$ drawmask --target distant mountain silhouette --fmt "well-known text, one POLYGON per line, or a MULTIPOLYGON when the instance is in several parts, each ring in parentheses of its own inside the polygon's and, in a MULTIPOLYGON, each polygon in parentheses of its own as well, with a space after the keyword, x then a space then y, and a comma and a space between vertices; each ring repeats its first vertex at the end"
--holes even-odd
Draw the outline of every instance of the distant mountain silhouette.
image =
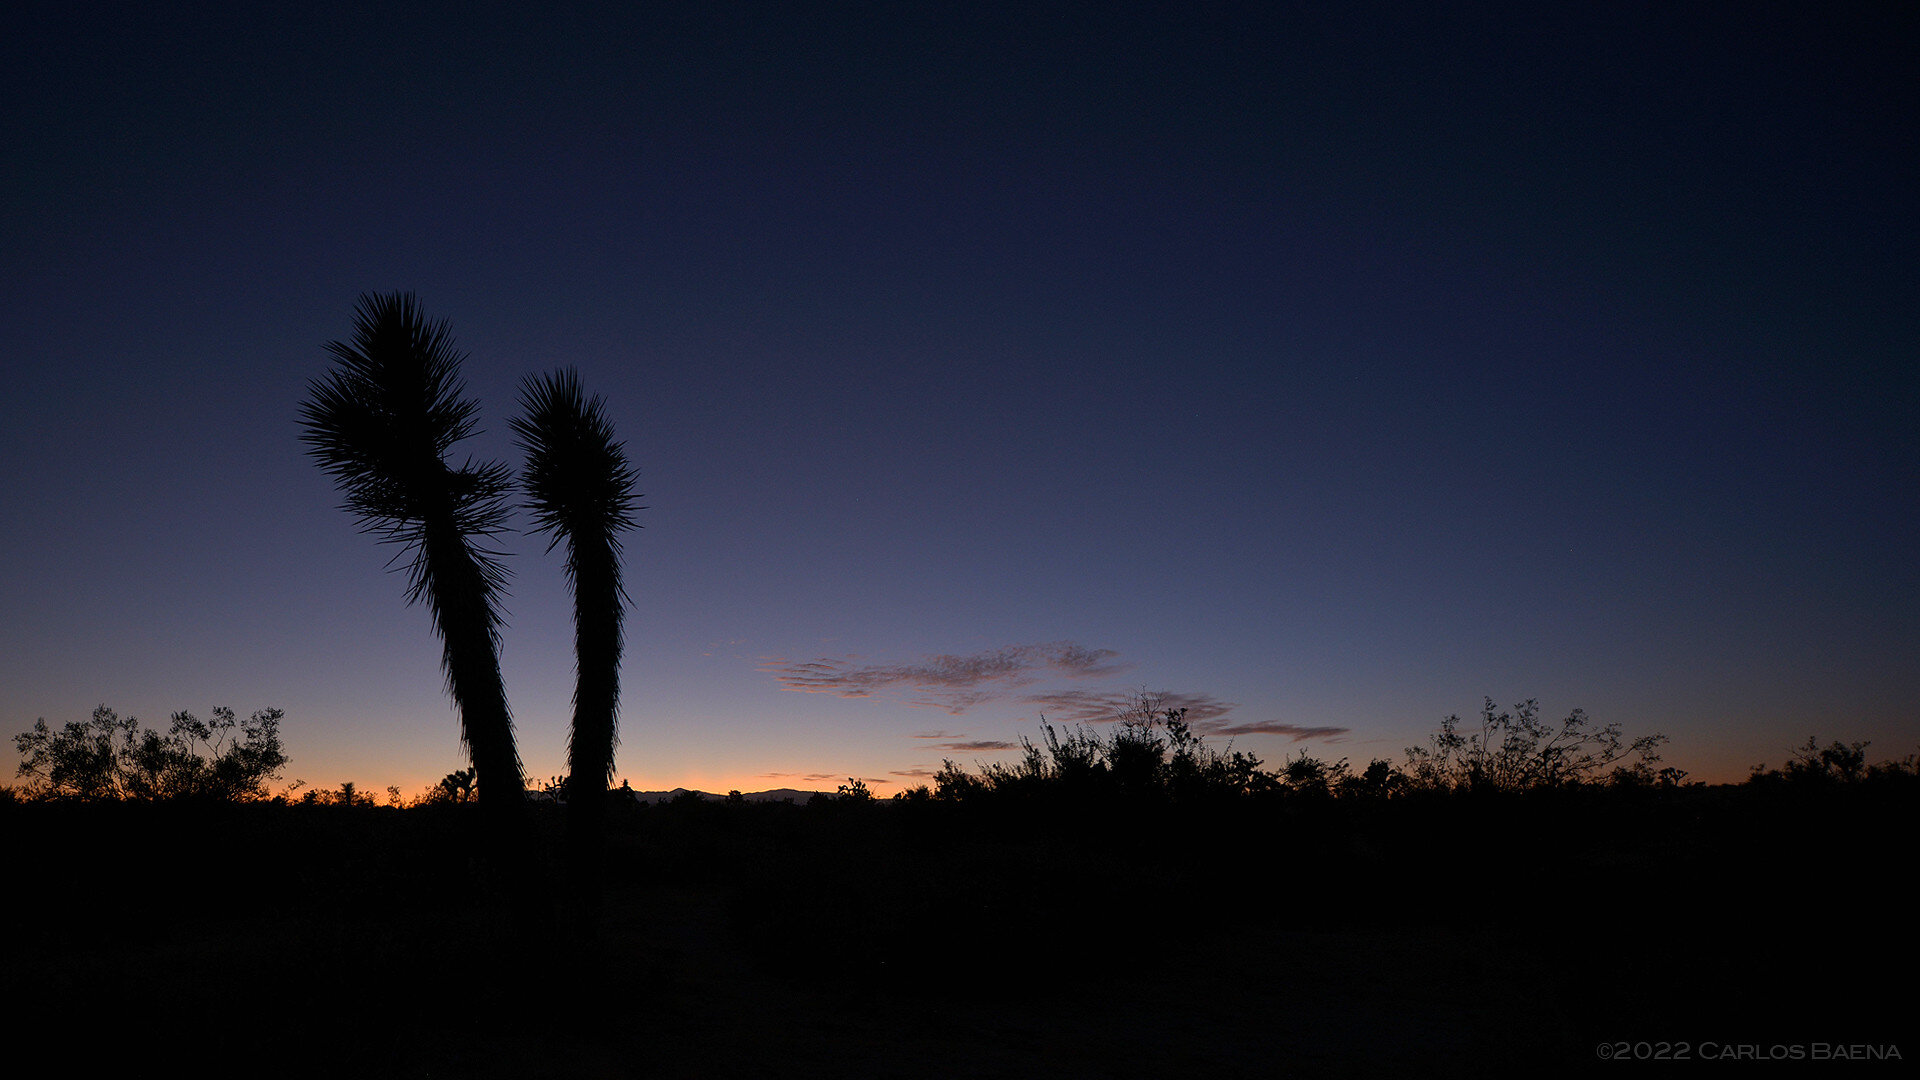
MULTIPOLYGON (((757 792, 743 793, 741 797, 750 802, 779 802, 785 800, 802 803, 820 792, 787 788, 781 788, 757 792)), ((705 800, 723 801, 726 795, 688 789, 682 787, 666 791, 631 791, 631 796, 640 802, 655 803, 691 793, 705 800)), ((615 797, 623 794, 616 788, 615 797)))

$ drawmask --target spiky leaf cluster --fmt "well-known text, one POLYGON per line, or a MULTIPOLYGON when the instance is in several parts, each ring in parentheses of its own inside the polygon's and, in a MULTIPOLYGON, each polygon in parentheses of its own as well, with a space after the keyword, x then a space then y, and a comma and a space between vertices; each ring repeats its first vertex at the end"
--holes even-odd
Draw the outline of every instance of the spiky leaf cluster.
MULTIPOLYGON (((512 429, 526 454, 525 482, 536 530, 552 534, 549 550, 563 538, 604 537, 616 555, 621 549, 619 533, 637 526, 633 517, 635 473, 627 462, 623 444, 616 440, 601 397, 585 397, 576 372, 570 369, 525 379, 522 389, 522 417, 512 420, 512 429)), ((575 569, 569 558, 569 574, 575 569)))
MULTIPOLYGON (((456 469, 445 461, 448 450, 475 432, 478 403, 468 398, 458 372, 464 356, 454 346, 446 322, 426 320, 413 294, 365 295, 359 299, 353 340, 330 342, 326 348, 340 363, 323 379, 310 383, 310 398, 301 407, 309 453, 345 494, 344 508, 359 517, 365 529, 400 547, 410 557, 409 600, 432 599, 428 584, 427 541, 430 529, 449 527, 457 537, 491 536, 504 529, 513 476, 503 463, 467 461, 456 469)), ((488 602, 496 597, 507 578, 497 553, 467 544, 488 602)))

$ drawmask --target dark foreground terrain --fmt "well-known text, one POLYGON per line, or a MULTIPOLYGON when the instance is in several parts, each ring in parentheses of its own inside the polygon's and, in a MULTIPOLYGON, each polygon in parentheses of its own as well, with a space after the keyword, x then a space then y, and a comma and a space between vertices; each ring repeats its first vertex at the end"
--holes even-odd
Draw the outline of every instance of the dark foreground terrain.
MULTIPOLYGON (((203 1075, 544 1076, 1234 1077, 1339 1074, 1473 1075, 1632 1071, 1646 1066, 1598 1057, 1600 1044, 1702 1061, 1886 1048, 1914 1059, 1911 943, 1912 785, 1849 789, 1702 788, 1380 800, 1293 800, 1205 807, 994 803, 677 804, 628 808, 616 818, 599 938, 583 949, 553 874, 533 875, 559 916, 529 915, 481 854, 471 807, 4 803, 6 955, 11 1061, 47 1058, 46 1075, 97 1075, 183 1064, 203 1075)), ((558 815, 539 819, 543 844, 557 845, 558 815)))

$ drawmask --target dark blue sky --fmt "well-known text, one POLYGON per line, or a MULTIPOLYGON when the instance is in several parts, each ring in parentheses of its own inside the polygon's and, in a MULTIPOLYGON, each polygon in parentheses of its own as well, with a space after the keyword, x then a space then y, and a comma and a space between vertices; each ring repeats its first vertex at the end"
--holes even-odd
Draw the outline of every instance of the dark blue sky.
MULTIPOLYGON (((1916 437, 1915 15, 1841 6, 1480 5, 1471 16, 1365 3, 1312 13, 1233 5, 781 5, 592 6, 561 15, 405 4, 287 14, 236 4, 83 13, 39 3, 0 18, 6 99, 0 483, 13 510, 0 525, 0 727, 79 718, 101 701, 156 721, 175 708, 285 706, 294 776, 421 785, 461 763, 427 623, 299 446, 295 409, 363 291, 409 289, 454 328, 487 426, 473 453, 512 458, 506 427, 521 376, 570 363, 610 404, 651 506, 629 548, 633 611, 621 771, 639 787, 827 786, 850 774, 889 784, 1035 731, 1034 718, 1094 717, 1115 694, 1163 689, 1256 752, 1395 757, 1446 714, 1524 698, 1673 736, 1670 761, 1724 779, 1817 733, 1904 755, 1920 743, 1916 437)), ((559 772, 571 675, 569 610, 556 559, 518 537, 506 669, 531 773, 559 772)))

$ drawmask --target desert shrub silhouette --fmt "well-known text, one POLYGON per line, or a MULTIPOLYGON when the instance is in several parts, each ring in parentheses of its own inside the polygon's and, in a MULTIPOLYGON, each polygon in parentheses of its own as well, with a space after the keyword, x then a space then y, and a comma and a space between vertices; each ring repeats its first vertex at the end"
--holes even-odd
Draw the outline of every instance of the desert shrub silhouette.
POLYGON ((1658 748, 1667 738, 1659 733, 1626 740, 1618 722, 1595 728, 1583 710, 1577 709, 1555 725, 1541 719, 1537 700, 1530 699, 1517 706, 1515 712, 1496 712, 1492 698, 1485 699, 1479 732, 1461 733, 1459 716, 1448 716, 1428 745, 1406 748, 1407 772, 1413 784, 1429 790, 1484 791, 1514 791, 1582 784, 1605 778, 1607 769, 1644 767, 1659 762, 1658 748))
POLYGON ((1276 778, 1261 769, 1261 760, 1243 751, 1214 749, 1187 720, 1185 708, 1161 708, 1156 697, 1143 694, 1121 715, 1103 737, 1088 726, 1058 729, 1041 717, 1041 744, 1021 736, 1021 755, 1015 763, 985 763, 975 776, 949 759, 935 775, 934 800, 965 801, 986 798, 1016 802, 1197 803, 1232 799, 1276 790, 1276 778))
POLYGON ((473 769, 469 768, 448 773, 430 789, 423 798, 427 802, 466 803, 472 801, 475 791, 475 775, 473 769))
POLYGON ((1764 789, 1785 789, 1808 794, 1826 791, 1860 788, 1895 789, 1920 783, 1920 754, 1910 754, 1903 758, 1870 763, 1866 756, 1867 741, 1845 742, 1837 740, 1823 746, 1810 735, 1806 742, 1793 750, 1789 758, 1780 769, 1768 769, 1763 763, 1752 767, 1746 786, 1764 789))
POLYGON ((1847 744, 1837 740, 1824 747, 1819 746, 1811 735, 1783 770, 1790 779, 1806 782, 1856 783, 1866 778, 1867 770, 1865 750, 1869 743, 1864 741, 1847 744))
POLYGON ((216 706, 209 721, 184 711, 175 713, 167 733, 143 728, 136 717, 122 718, 104 704, 96 708, 87 722, 71 722, 56 731, 41 717, 29 731, 15 737, 16 750, 23 756, 16 775, 30 778, 28 793, 56 798, 105 799, 190 799, 245 800, 266 798, 268 781, 277 779, 288 760, 278 730, 284 711, 265 708, 240 721, 230 708, 216 706))

